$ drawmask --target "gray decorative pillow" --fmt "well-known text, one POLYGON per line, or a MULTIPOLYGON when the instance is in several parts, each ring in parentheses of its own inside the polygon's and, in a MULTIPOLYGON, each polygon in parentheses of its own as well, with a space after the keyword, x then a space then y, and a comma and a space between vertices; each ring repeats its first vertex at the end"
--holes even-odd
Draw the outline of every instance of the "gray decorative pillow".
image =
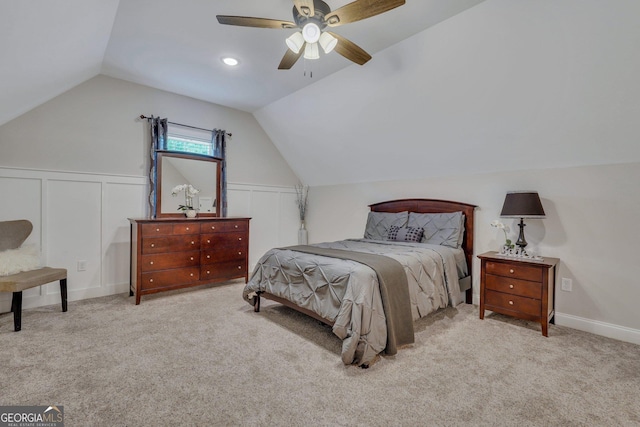
POLYGON ((407 225, 408 217, 408 211, 398 213, 376 212, 369 212, 366 226, 364 236, 365 239, 385 240, 387 239, 389 228, 393 225, 400 227, 403 227, 407 225))
POLYGON ((412 212, 409 214, 408 227, 423 228, 424 234, 422 242, 457 248, 461 246, 463 238, 464 226, 464 216, 462 212, 444 213, 416 213, 412 212))
POLYGON ((388 240, 395 241, 400 241, 421 242, 423 235, 423 228, 405 227, 400 227, 393 225, 389 228, 388 236, 388 240))

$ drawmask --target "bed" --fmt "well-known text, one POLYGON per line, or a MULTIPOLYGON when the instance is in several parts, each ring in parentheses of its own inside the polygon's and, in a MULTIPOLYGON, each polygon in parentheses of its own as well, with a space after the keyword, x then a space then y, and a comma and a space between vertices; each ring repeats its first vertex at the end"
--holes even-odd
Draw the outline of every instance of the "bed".
POLYGON ((259 313, 261 297, 278 302, 330 325, 335 335, 342 339, 342 360, 344 364, 355 364, 366 367, 382 352, 393 356, 399 348, 413 343, 413 322, 443 307, 472 302, 471 271, 473 248, 474 204, 430 199, 401 199, 372 204, 370 208, 363 238, 271 249, 261 257, 243 291, 243 297, 259 313))

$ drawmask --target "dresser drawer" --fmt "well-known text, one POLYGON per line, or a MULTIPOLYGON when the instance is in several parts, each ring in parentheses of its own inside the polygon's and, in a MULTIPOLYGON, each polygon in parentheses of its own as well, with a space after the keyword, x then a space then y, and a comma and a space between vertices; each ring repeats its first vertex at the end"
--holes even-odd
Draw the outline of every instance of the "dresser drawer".
POLYGON ((541 314, 541 301, 537 299, 528 298, 504 293, 490 290, 486 290, 486 309, 491 310, 494 308, 523 313, 540 318, 541 314))
POLYGON ((247 247, 247 232, 228 232, 226 233, 210 234, 203 234, 201 240, 201 249, 206 250, 204 249, 217 248, 222 250, 247 247))
POLYGON ((140 267, 142 272, 154 271, 184 267, 196 266, 199 264, 201 255, 199 251, 189 251, 191 252, 168 253, 153 254, 141 255, 141 263, 140 267))
POLYGON ((210 265, 202 265, 200 273, 200 279, 204 280, 211 279, 209 280, 228 278, 228 279, 245 276, 247 272, 245 260, 236 260, 234 261, 230 261, 222 262, 210 265))
POLYGON ((173 223, 154 224, 151 223, 147 224, 141 224, 141 233, 143 237, 148 237, 165 235, 169 235, 173 234, 173 223))
POLYGON ((485 285, 487 289, 493 290, 509 294, 518 295, 532 298, 541 299, 542 293, 541 283, 528 281, 507 277, 487 274, 485 285))
POLYGON ((192 251, 200 249, 200 235, 183 235, 181 236, 173 236, 161 237, 147 238, 142 241, 142 253, 145 254, 158 253, 173 252, 192 251))
POLYGON ((208 233, 229 232, 234 231, 248 231, 248 221, 212 221, 201 224, 201 231, 203 234, 208 233))
POLYGON ((147 290, 176 286, 198 281, 200 270, 198 267, 190 267, 186 268, 183 268, 142 273, 141 278, 141 290, 147 290))
POLYGON ((214 249, 202 251, 200 260, 201 264, 210 264, 229 261, 240 262, 244 263, 247 253, 244 248, 237 248, 233 250, 229 250, 219 251, 214 249))
POLYGON ((501 276, 510 277, 518 279, 541 282, 543 277, 543 273, 542 268, 532 266, 522 265, 515 263, 503 263, 490 261, 486 261, 486 273, 501 276))
POLYGON ((191 234, 200 234, 200 224, 195 222, 181 222, 179 223, 174 223, 172 231, 174 235, 191 234))

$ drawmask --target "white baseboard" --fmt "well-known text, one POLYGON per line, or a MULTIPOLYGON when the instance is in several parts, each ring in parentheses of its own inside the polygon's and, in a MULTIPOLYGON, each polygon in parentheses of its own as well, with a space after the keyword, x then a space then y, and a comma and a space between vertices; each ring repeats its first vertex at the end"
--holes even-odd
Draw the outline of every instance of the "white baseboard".
POLYGON ((593 320, 556 312, 555 315, 555 325, 564 326, 606 337, 640 345, 640 330, 625 327, 608 323, 593 320))

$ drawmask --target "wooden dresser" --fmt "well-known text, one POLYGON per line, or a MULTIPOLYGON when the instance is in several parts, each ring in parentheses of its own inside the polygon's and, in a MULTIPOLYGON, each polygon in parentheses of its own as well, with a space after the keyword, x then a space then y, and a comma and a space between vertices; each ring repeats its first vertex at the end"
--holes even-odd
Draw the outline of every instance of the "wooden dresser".
POLYGON ((477 256, 481 259, 480 316, 483 320, 485 310, 488 310, 522 319, 540 322, 543 336, 548 336, 548 323, 553 323, 554 309, 555 269, 560 260, 556 258, 545 258, 541 261, 517 259, 501 256, 495 252, 488 252, 477 256))
POLYGON ((159 219, 130 219, 131 227, 131 252, 130 295, 136 297, 136 305, 140 303, 141 296, 154 293, 200 285, 221 282, 236 278, 248 278, 249 218, 230 218, 201 218, 185 219, 181 218, 159 219))

